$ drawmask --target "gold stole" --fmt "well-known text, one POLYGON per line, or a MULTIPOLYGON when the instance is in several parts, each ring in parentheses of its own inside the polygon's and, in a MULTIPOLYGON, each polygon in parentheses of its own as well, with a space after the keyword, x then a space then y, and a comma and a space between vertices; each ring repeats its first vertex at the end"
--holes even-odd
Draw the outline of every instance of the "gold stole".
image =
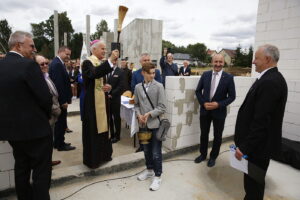
MULTIPOLYGON (((103 85, 103 78, 98 78, 100 79, 95 79, 95 87, 94 91, 95 101, 96 123, 98 132, 98 134, 106 132, 108 132, 107 116, 106 109, 105 94, 102 89, 103 85)), ((92 63, 94 67, 101 67, 100 65, 101 61, 95 56, 93 55, 87 58, 92 62, 92 63)))

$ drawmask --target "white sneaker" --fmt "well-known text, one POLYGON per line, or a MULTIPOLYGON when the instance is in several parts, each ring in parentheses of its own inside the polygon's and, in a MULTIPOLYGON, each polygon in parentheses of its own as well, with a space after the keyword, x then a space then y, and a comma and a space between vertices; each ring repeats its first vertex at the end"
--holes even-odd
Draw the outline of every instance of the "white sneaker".
POLYGON ((159 189, 162 181, 161 177, 157 177, 155 176, 152 181, 152 184, 151 184, 149 189, 153 191, 155 191, 159 189))
POLYGON ((154 176, 155 174, 153 170, 149 170, 148 169, 144 170, 142 173, 141 172, 137 178, 140 182, 141 181, 148 179, 146 178, 150 178, 154 176))

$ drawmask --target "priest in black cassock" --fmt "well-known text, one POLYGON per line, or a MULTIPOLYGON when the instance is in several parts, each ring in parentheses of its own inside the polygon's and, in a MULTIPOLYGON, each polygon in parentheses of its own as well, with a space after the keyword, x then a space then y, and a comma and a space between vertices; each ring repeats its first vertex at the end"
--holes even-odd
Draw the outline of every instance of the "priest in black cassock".
POLYGON ((83 83, 86 93, 85 93, 83 109, 82 131, 83 153, 83 163, 90 168, 97 168, 104 162, 111 161, 112 149, 111 140, 109 134, 109 110, 108 93, 111 89, 110 85, 106 83, 106 75, 113 71, 113 67, 116 63, 119 56, 118 50, 112 51, 111 55, 107 61, 102 62, 102 60, 105 56, 105 52, 106 48, 104 43, 98 40, 96 40, 91 42, 91 51, 92 55, 85 60, 82 65, 83 83))

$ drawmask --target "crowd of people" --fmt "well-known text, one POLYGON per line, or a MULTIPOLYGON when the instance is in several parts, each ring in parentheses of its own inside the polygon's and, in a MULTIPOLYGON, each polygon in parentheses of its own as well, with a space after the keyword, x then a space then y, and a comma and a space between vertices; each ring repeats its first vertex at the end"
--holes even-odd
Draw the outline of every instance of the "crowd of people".
MULTIPOLYGON (((121 121, 120 117, 121 95, 126 91, 130 91, 134 96, 134 108, 140 127, 145 128, 151 132, 152 136, 148 144, 140 144, 140 150, 144 151, 146 169, 136 178, 141 181, 154 177, 149 189, 154 191, 159 189, 162 182, 162 141, 158 140, 156 135, 160 125, 160 119, 166 111, 165 87, 167 76, 188 76, 192 74, 187 60, 179 70, 177 64, 173 62, 173 54, 164 49, 160 62, 161 72, 151 60, 151 56, 147 53, 140 54, 140 66, 138 70, 125 59, 121 59, 118 67, 119 51, 115 50, 109 53, 109 57, 105 60, 106 50, 105 44, 99 40, 91 41, 91 55, 80 65, 80 61, 70 62, 71 49, 65 46, 60 47, 55 58, 49 63, 48 59, 36 53, 36 49, 31 34, 21 31, 17 31, 11 34, 8 42, 10 51, 0 61, 0 140, 7 140, 12 147, 15 160, 15 185, 18 199, 26 199, 45 200, 50 199, 49 193, 52 165, 59 164, 59 161, 52 161, 53 147, 60 151, 70 151, 76 148, 65 141, 65 134, 68 130, 67 121, 67 108, 74 98, 80 97, 80 106, 82 125, 83 164, 90 168, 95 169, 105 162, 112 160, 112 144, 121 140, 121 121), (32 183, 29 182, 32 173, 32 183)), ((247 154, 248 160, 260 168, 266 173, 271 156, 276 154, 280 149, 283 116, 287 97, 287 86, 284 78, 278 70, 279 50, 275 45, 263 45, 258 48, 255 54, 253 63, 259 76, 248 92, 245 99, 238 112, 234 140, 237 147, 235 157, 240 160, 243 156, 247 154)), ((195 90, 195 94, 200 104, 200 155, 195 159, 195 163, 200 163, 205 161, 207 157, 209 132, 212 122, 214 138, 207 166, 213 167, 219 154, 227 111, 226 107, 234 101, 236 97, 234 78, 223 70, 224 64, 224 57, 220 54, 215 54, 212 59, 212 69, 203 73, 195 90)), ((262 200, 264 195, 264 184, 245 174, 244 178, 245 200, 262 200)))

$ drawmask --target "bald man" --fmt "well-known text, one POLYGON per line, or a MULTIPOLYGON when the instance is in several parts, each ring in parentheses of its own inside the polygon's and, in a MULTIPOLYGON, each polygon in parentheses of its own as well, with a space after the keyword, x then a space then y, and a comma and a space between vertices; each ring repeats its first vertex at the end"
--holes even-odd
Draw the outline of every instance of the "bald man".
POLYGON ((227 113, 226 107, 234 101, 236 96, 235 87, 233 76, 223 71, 224 61, 224 57, 220 54, 215 54, 212 59, 213 70, 208 71, 204 72, 199 81, 197 88, 195 92, 200 105, 200 127, 201 131, 200 142, 200 153, 202 154, 195 159, 195 163, 199 163, 206 160, 211 122, 213 122, 214 134, 213 146, 211 151, 209 160, 207 164, 208 167, 213 167, 219 154, 220 148, 222 141, 222 135, 224 127, 225 120, 227 113))

